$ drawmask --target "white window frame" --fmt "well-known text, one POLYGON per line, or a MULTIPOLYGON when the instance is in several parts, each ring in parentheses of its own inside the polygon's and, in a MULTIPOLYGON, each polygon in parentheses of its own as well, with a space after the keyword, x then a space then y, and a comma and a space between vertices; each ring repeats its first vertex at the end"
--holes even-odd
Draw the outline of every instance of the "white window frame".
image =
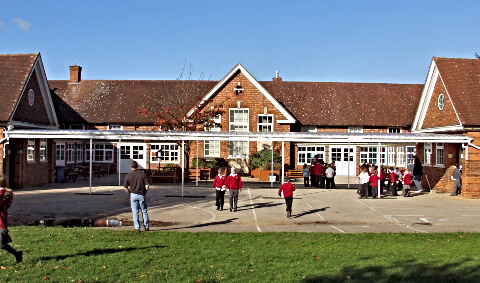
MULTIPOLYGON (((229 132, 249 132, 249 108, 233 108, 229 110, 229 132), (241 112, 246 113, 246 118, 241 116, 241 121, 235 121, 235 117, 235 112, 241 112), (242 127, 241 131, 236 127, 242 127), (233 111, 233 116, 232 114, 233 111)), ((228 146, 229 146, 228 151, 229 158, 248 158, 249 150, 249 141, 229 141, 228 146)))
POLYGON ((432 143, 424 143, 424 165, 431 165, 432 163, 432 143))
POLYGON ((317 132, 317 130, 316 126, 301 126, 301 132, 317 132))
POLYGON ((439 167, 444 167, 445 164, 444 163, 445 158, 444 157, 444 143, 436 143, 436 166, 439 167))
POLYGON ((257 132, 274 132, 274 115, 272 114, 258 114, 257 119, 257 132), (266 118, 267 120, 270 118, 271 118, 271 122, 261 122, 261 118, 266 118), (270 130, 264 131, 261 130, 262 127, 270 128, 270 130))
POLYGON ((349 126, 348 129, 348 133, 363 133, 363 127, 359 126, 349 126))
POLYGON ((396 152, 395 147, 387 147, 387 164, 390 166, 395 166, 396 156, 396 152))
POLYGON ((247 141, 241 141, 238 140, 234 141, 229 141, 229 158, 248 158, 249 152, 249 142, 247 141))
POLYGON ((61 144, 56 144, 56 150, 55 157, 58 164, 59 161, 62 162, 65 160, 65 144, 63 143, 61 144))
POLYGON ((402 128, 398 127, 389 127, 388 129, 388 133, 402 133, 402 128))
MULTIPOLYGON (((207 157, 220 157, 220 144, 221 146, 220 140, 204 140, 204 156, 207 157)), ((204 131, 220 132, 221 128, 217 126, 213 126, 211 127, 206 127, 204 131)), ((217 116, 212 118, 212 119, 215 123, 220 124, 221 122, 221 116, 219 113, 217 116)))
MULTIPOLYGON (((113 163, 114 161, 114 152, 115 148, 113 144, 109 143, 93 143, 93 159, 92 163, 113 163)), ((85 144, 85 161, 90 162, 90 144, 85 144)))
POLYGON ((40 141, 40 161, 48 161, 47 152, 47 139, 45 138, 41 138, 40 141))
POLYGON ((180 147, 178 144, 174 143, 152 143, 154 144, 150 144, 150 162, 152 163, 159 164, 157 163, 164 164, 170 163, 175 164, 179 164, 180 162, 180 147), (157 158, 156 156, 156 152, 162 148, 164 153, 163 157, 157 158))
POLYGON ((83 143, 77 143, 76 148, 76 159, 77 163, 80 163, 84 161, 85 151, 85 144, 83 143))
POLYGON ((396 165, 400 167, 406 167, 406 156, 405 151, 406 153, 406 147, 397 147, 396 161, 396 165))
POLYGON ((112 125, 108 125, 108 130, 123 130, 123 125, 118 124, 114 124, 112 125))
POLYGON ((299 145, 297 149, 297 165, 302 165, 306 163, 307 165, 311 165, 311 161, 315 158, 313 157, 318 154, 318 159, 321 160, 325 160, 326 150, 324 149, 326 149, 325 145, 299 145))
POLYGON ((231 108, 233 109, 229 109, 229 131, 232 132, 249 132, 249 109, 247 108, 231 108), (232 117, 232 112, 237 112, 241 112, 246 113, 246 120, 245 117, 242 117, 242 121, 237 121, 231 119, 235 117, 235 113, 234 113, 232 117), (237 127, 240 126, 244 129, 240 130, 234 128, 237 127))
POLYGON ((69 164, 75 163, 75 152, 76 152, 75 148, 75 143, 66 143, 66 163, 69 164))
MULTIPOLYGON (((378 146, 364 146, 360 147, 360 164, 364 164, 365 163, 378 165, 377 162, 378 146)), ((382 146, 380 148, 380 165, 382 165, 386 164, 387 151, 386 147, 382 146)))
POLYGON ((27 161, 32 162, 30 161, 35 161, 35 139, 28 138, 27 153, 27 161))
POLYGON ((416 147, 414 146, 406 146, 406 164, 408 167, 408 164, 413 164, 414 162, 414 157, 416 154, 416 147))

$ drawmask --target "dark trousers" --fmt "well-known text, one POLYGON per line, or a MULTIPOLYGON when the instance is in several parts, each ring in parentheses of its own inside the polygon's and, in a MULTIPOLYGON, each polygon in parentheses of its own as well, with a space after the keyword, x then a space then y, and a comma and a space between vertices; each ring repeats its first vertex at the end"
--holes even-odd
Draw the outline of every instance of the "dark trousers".
POLYGON ((325 188, 325 178, 326 180, 325 176, 321 175, 319 175, 319 178, 320 188, 325 188))
POLYGON ((216 191, 216 206, 222 208, 223 210, 224 204, 224 199, 225 191, 217 190, 216 191))
POLYGON ((326 188, 329 189, 334 187, 333 178, 330 178, 326 177, 326 188))
POLYGON ((390 190, 392 194, 392 196, 397 196, 397 187, 396 182, 391 182, 390 185, 390 190))
POLYGON ((335 182, 335 174, 332 178, 332 188, 335 188, 336 187, 335 182))
POLYGON ((235 211, 237 210, 237 206, 239 190, 230 190, 229 195, 229 199, 230 209, 234 209, 235 211))
POLYGON ((372 186, 372 195, 373 197, 377 197, 378 195, 378 186, 376 187, 372 186))
POLYGON ((363 183, 361 184, 360 185, 360 196, 363 197, 367 197, 368 195, 368 190, 369 186, 368 183, 363 183))
POLYGON ((314 187, 319 188, 319 175, 313 175, 312 173, 311 178, 311 186, 314 187))
POLYGON ((304 177, 304 187, 309 187, 309 177, 304 177))
POLYGON ((291 212, 292 210, 293 196, 287 196, 289 197, 285 197, 286 209, 286 211, 290 211, 291 212))

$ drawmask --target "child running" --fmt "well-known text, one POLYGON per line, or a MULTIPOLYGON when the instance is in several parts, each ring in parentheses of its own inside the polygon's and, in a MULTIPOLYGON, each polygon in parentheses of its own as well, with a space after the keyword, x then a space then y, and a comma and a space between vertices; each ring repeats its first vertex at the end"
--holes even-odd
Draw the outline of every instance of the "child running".
POLYGON ((295 187, 289 182, 285 182, 280 188, 278 192, 278 194, 280 197, 283 190, 283 194, 285 201, 286 204, 287 218, 290 218, 292 214, 293 193, 295 191, 295 187))

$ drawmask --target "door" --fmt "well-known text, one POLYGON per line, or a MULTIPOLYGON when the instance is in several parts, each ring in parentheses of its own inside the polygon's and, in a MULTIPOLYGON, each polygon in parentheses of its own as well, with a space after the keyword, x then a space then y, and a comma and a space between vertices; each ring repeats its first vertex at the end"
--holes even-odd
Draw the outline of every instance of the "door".
POLYGON ((120 149, 120 173, 131 173, 130 165, 133 160, 137 161, 139 169, 145 169, 147 161, 146 148, 146 144, 121 144, 120 149))
POLYGON ((341 146, 330 146, 330 156, 329 161, 335 161, 336 169, 336 175, 346 175, 350 174, 352 176, 356 176, 356 164, 355 151, 356 151, 355 147, 341 146))

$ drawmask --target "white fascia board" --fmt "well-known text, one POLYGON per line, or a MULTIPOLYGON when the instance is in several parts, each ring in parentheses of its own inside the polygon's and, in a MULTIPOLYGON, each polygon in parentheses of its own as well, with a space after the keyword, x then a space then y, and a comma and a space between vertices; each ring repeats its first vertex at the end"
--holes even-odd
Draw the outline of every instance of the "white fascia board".
POLYGON ((432 128, 428 128, 417 130, 414 132, 411 133, 438 133, 457 132, 464 132, 465 130, 465 128, 461 125, 453 125, 449 126, 445 126, 432 128))
MULTIPOLYGON (((271 102, 286 118, 286 120, 277 120, 278 123, 295 123, 295 118, 270 94, 266 90, 239 62, 223 79, 202 98, 200 105, 205 103, 209 99, 233 77, 235 73, 239 71, 244 74, 251 83, 271 102)), ((194 109, 192 109, 188 112, 187 116, 189 116, 193 113, 194 109)))
POLYGON ((59 127, 58 120, 56 114, 49 87, 47 78, 44 67, 40 52, 37 59, 37 61, 35 64, 35 69, 37 72, 37 74, 41 74, 41 78, 38 79, 41 89, 42 95, 50 122, 56 126, 57 127, 59 127))
POLYGON ((438 76, 438 69, 435 63, 434 59, 432 59, 428 74, 426 80, 424 87, 414 120, 412 126, 411 131, 413 132, 419 129, 421 129, 428 107, 438 76))

